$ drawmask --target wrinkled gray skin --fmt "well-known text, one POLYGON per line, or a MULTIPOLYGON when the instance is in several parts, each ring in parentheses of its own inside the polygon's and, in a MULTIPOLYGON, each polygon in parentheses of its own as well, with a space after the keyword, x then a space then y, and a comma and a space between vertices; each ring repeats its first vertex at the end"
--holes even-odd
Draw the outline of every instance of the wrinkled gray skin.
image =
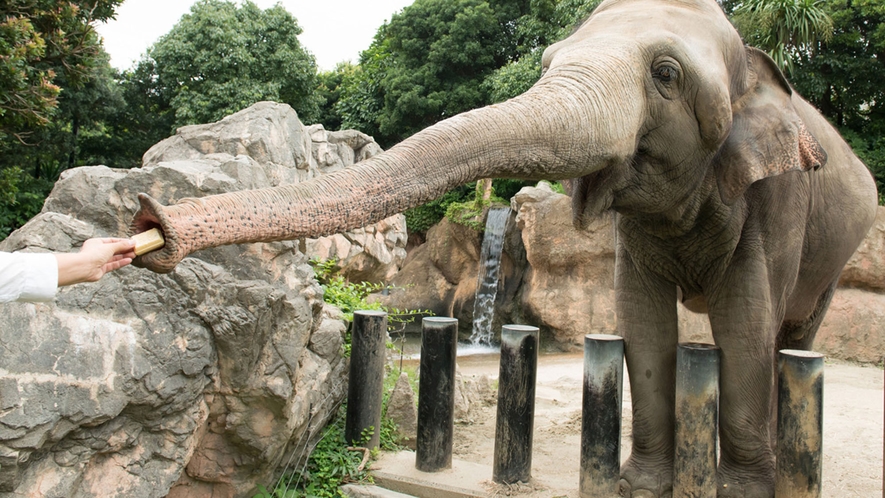
POLYGON ((295 186, 187 200, 165 208, 144 195, 133 226, 136 232, 160 225, 168 238, 166 248, 141 257, 138 263, 156 271, 168 271, 191 251, 223 244, 319 236, 361 226, 430 200, 457 185, 481 178, 570 179, 576 225, 611 209, 618 215, 616 288, 618 327, 625 340, 633 401, 633 451, 622 471, 621 493, 627 496, 670 496, 672 477, 677 298, 694 310, 708 312, 714 336, 722 351, 719 496, 772 497, 774 482, 771 418, 775 350, 783 347, 809 349, 832 296, 839 273, 873 222, 877 194, 870 174, 826 121, 792 90, 768 57, 744 45, 714 0, 610 0, 603 3, 573 36, 548 48, 543 57, 544 75, 530 91, 505 103, 471 111, 443 121, 356 167, 295 186))

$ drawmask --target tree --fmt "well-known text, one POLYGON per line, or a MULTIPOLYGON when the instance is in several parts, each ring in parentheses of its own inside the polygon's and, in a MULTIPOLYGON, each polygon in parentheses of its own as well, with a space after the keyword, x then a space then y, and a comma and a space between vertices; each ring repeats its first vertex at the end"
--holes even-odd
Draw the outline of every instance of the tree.
POLYGON ((346 79, 352 78, 358 67, 348 62, 343 62, 338 64, 333 71, 322 72, 317 75, 317 83, 316 93, 320 103, 320 109, 317 121, 322 124, 328 130, 337 130, 341 129, 342 121, 342 116, 335 108, 335 104, 340 101, 346 79))
POLYGON ((345 129, 357 129, 373 137, 384 146, 389 146, 381 138, 378 120, 384 106, 384 95, 381 83, 394 59, 391 54, 387 34, 388 24, 384 23, 378 30, 370 47, 360 54, 360 62, 354 71, 344 76, 342 80, 339 100, 333 106, 333 110, 341 119, 341 127, 345 129))
POLYGON ((301 46, 297 38, 302 31, 294 17, 280 5, 262 10, 249 0, 240 4, 222 0, 200 0, 171 30, 147 50, 148 58, 140 62, 138 70, 156 79, 157 101, 167 101, 174 113, 174 126, 213 122, 262 100, 269 100, 287 103, 297 111, 303 121, 310 122, 319 116, 318 100, 314 93, 316 85, 316 65, 314 57, 301 46))
POLYGON ((521 40, 517 50, 518 56, 487 77, 484 83, 493 102, 501 102, 525 92, 537 81, 541 73, 541 57, 546 47, 568 36, 597 6, 602 0, 532 0, 529 12, 516 20, 513 29, 515 38, 521 40))
POLYGON ((733 18, 738 29, 743 33, 749 44, 767 51, 781 69, 785 71, 791 70, 794 60, 805 55, 820 41, 827 41, 832 31, 832 21, 823 6, 823 0, 748 0, 735 9, 733 18))
POLYGON ((115 8, 124 0, 10 0, 0 4, 0 139, 6 142, 6 136, 11 135, 22 142, 38 128, 47 124, 57 105, 57 98, 61 89, 56 80, 62 76, 73 89, 79 86, 88 76, 100 51, 100 39, 91 24, 113 18, 115 8))
POLYGON ((464 111, 490 103, 487 89, 482 83, 486 76, 516 56, 519 39, 514 35, 515 21, 527 12, 530 2, 526 0, 417 0, 414 4, 393 15, 391 21, 380 29, 368 50, 361 54, 360 69, 344 86, 338 108, 344 123, 359 124, 362 131, 372 134, 381 145, 387 147, 436 122, 464 111))
POLYGON ((0 148, 4 160, 0 167, 0 240, 38 213, 58 174, 76 163, 82 134, 96 125, 99 114, 119 101, 113 98, 108 59, 101 46, 101 41, 92 24, 110 19, 121 0, 12 0, 0 3, 0 148))

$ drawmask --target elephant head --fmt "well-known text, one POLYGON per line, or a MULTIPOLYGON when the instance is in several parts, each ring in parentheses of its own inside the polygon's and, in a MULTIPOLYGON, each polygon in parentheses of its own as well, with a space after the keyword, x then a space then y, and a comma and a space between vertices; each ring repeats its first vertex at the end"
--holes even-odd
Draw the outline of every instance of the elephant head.
POLYGON ((145 194, 139 196, 141 207, 132 224, 136 233, 158 226, 165 234, 166 247, 138 258, 137 263, 158 272, 167 272, 192 251, 225 244, 279 240, 326 235, 366 225, 438 197, 455 186, 483 178, 570 180, 576 224, 610 208, 623 213, 654 213, 676 218, 708 192, 701 187, 709 175, 716 175, 722 201, 733 203, 752 182, 778 172, 816 167, 824 162, 824 154, 790 107, 790 87, 764 53, 746 48, 714 0, 607 0, 571 36, 549 47, 543 55, 543 75, 529 91, 511 100, 460 114, 430 127, 386 151, 353 167, 303 184, 189 199, 164 208, 145 194))

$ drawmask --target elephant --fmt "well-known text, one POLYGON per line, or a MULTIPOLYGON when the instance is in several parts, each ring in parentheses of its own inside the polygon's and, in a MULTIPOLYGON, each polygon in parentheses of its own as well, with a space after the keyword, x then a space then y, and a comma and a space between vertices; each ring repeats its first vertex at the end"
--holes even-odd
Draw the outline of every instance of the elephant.
POLYGON ((574 224, 579 228, 603 213, 614 212, 617 230, 615 292, 618 335, 623 337, 633 405, 632 452, 621 468, 621 496, 653 497, 672 496, 678 301, 693 311, 706 312, 721 356, 718 496, 773 497, 775 469, 772 428, 776 352, 781 348, 809 349, 833 296, 841 270, 873 224, 878 197, 872 175, 827 120, 794 91, 780 70, 763 51, 746 46, 715 0, 604 0, 572 35, 544 50, 541 77, 529 90, 513 99, 453 116, 425 129, 380 154, 351 167, 301 184, 182 200, 165 207, 143 193, 132 226, 133 233, 160 227, 167 241, 163 249, 137 257, 136 265, 166 273, 191 252, 219 245, 321 236, 363 226, 439 197, 450 188, 483 178, 564 180, 571 194, 574 224))

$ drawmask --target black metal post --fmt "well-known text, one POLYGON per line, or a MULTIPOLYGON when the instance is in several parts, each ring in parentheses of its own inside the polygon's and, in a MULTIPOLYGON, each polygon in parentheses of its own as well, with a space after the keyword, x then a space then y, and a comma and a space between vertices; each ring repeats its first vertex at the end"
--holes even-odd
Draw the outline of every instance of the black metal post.
POLYGON ((528 482, 531 477, 531 466, 533 427, 539 341, 539 331, 538 327, 519 325, 505 325, 502 330, 497 412, 493 470, 493 480, 498 483, 528 482))
POLYGON ((719 378, 719 348, 713 345, 694 343, 678 344, 675 402, 675 443, 673 496, 692 498, 715 498, 717 494, 717 449, 719 378))
POLYGON ((354 320, 352 326, 352 335, 348 393, 345 427, 345 439, 353 445, 362 445, 372 450, 380 445, 380 428, 383 390, 384 366, 386 357, 387 313, 380 311, 369 310, 354 312, 354 320), (372 431, 368 441, 363 440, 365 431, 372 431))
POLYGON ((780 498, 817 498, 821 497, 822 473, 823 384, 824 355, 814 352, 798 350, 781 350, 778 355, 778 403, 775 494, 780 498))
POLYGON ((419 394, 417 420, 416 457, 416 469, 426 472, 434 472, 451 468, 452 464, 453 431, 454 419, 454 394, 458 328, 458 319, 443 317, 427 317, 422 320, 422 338, 420 360, 419 394))
POLYGON ((595 334, 584 336, 584 362, 582 414, 580 475, 580 498, 613 497, 618 495, 618 485, 620 478, 620 446, 623 380, 624 348, 623 338, 614 335, 595 334))

